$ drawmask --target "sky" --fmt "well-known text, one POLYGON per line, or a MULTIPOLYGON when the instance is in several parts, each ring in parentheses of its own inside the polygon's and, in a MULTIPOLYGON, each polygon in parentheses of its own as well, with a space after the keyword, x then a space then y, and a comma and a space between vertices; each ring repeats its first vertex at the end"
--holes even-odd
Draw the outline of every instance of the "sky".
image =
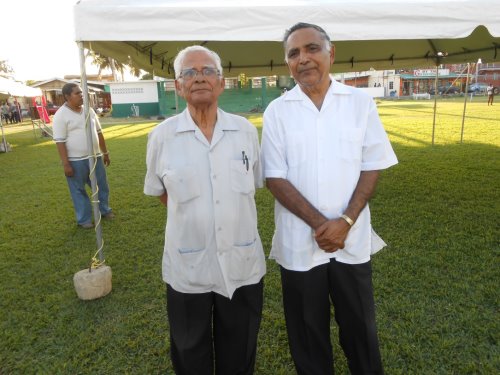
MULTIPOLYGON (((7 60, 7 64, 11 66, 14 71, 13 77, 18 81, 35 80, 46 80, 54 78, 62 78, 66 75, 80 74, 79 52, 74 39, 73 7, 77 0, 13 0, 6 2, 2 2, 2 12, 0 24, 3 30, 0 42, 0 60, 7 60)), ((87 74, 97 74, 97 68, 88 63, 86 67, 87 74)))

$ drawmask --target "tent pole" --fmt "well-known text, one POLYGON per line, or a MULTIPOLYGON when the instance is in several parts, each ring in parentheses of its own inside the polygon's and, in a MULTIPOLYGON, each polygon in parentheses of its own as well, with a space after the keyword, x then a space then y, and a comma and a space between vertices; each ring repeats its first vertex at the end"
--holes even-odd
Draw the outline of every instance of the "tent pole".
POLYGON ((467 100, 467 96, 469 84, 470 64, 471 63, 467 63, 467 71, 466 84, 464 98, 464 104, 462 121, 461 136, 460 143, 463 143, 464 127, 465 117, 467 100))
POLYGON ((96 238, 98 251, 99 261, 103 262, 104 258, 102 248, 102 227, 100 223, 101 215, 100 216, 99 204, 97 196, 98 189, 95 172, 96 156, 94 156, 92 135, 93 131, 93 123, 90 119, 89 112, 90 112, 87 79, 85 65, 85 57, 84 53, 83 42, 77 42, 79 49, 80 57, 81 82, 84 101, 84 112, 86 121, 87 141, 88 147, 90 175, 92 194, 91 200, 92 204, 94 219, 96 226, 96 238))
POLYGON ((438 71, 439 65, 436 65, 435 85, 434 106, 433 122, 432 135, 432 145, 434 145, 435 137, 435 130, 436 112, 437 103, 438 87, 438 79, 439 69, 438 71))

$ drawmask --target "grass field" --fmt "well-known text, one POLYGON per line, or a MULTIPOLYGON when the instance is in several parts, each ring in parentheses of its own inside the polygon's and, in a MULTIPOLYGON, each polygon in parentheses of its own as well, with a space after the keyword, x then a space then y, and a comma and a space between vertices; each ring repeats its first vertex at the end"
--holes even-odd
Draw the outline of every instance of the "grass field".
MULTIPOLYGON (((69 194, 55 147, 51 140, 34 136, 30 127, 6 126, 6 136, 14 151, 0 155, 0 374, 173 374, 169 354, 164 285, 161 279, 161 260, 166 213, 157 200, 142 194, 145 165, 146 135, 157 124, 150 122, 104 124, 104 131, 111 154, 111 165, 108 170, 115 220, 103 222, 104 250, 107 263, 113 270, 113 292, 104 298, 89 302, 80 301, 76 296, 72 282, 73 274, 88 266, 96 247, 94 232, 76 228, 69 194)), ((483 99, 475 99, 467 105, 463 144, 461 138, 463 102, 451 99, 438 101, 434 147, 432 143, 433 103, 428 101, 382 101, 378 103, 381 118, 401 163, 384 172, 371 205, 374 228, 390 245, 373 258, 378 328, 386 374, 500 374, 499 280, 500 102, 489 108, 483 99)), ((282 309, 278 267, 268 260, 268 273, 265 279, 265 303, 259 340, 256 374, 295 374, 289 353, 282 309)), ((269 253, 273 229, 273 200, 268 190, 258 191, 259 228, 265 249, 269 253)), ((336 326, 332 323, 337 374, 347 374, 347 367, 336 338, 336 326)), ((260 114, 248 116, 259 129, 263 121, 260 114)))

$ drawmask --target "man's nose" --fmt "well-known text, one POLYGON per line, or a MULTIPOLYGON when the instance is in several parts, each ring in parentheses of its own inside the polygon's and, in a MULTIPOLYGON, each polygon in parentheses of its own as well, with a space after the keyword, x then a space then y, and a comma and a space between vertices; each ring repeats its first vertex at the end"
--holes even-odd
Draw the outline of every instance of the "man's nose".
POLYGON ((205 81, 205 77, 203 73, 199 71, 197 71, 195 76, 194 79, 197 82, 203 82, 205 81))
POLYGON ((305 51, 300 51, 299 56, 299 63, 303 64, 308 62, 309 60, 309 56, 307 52, 305 51))

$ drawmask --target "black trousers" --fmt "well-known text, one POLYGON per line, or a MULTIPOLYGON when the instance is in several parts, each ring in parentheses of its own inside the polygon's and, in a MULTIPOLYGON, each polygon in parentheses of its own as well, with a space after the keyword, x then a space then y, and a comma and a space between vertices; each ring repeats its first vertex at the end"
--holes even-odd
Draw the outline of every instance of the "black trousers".
POLYGON ((371 262, 355 265, 343 264, 332 258, 328 264, 318 266, 306 272, 292 271, 281 268, 284 310, 291 354, 298 374, 303 375, 325 375, 334 373, 332 347, 330 337, 330 298, 334 305, 336 321, 339 327, 339 342, 346 356, 351 374, 383 374, 375 321, 375 312, 373 295, 371 262))
POLYGON ((214 371, 218 375, 248 375, 253 374, 256 355, 257 337, 261 320, 263 300, 263 280, 258 283, 238 288, 231 299, 215 293, 190 294, 177 292, 167 283, 167 310, 170 329, 171 357, 174 369, 177 375, 212 375, 214 371))

